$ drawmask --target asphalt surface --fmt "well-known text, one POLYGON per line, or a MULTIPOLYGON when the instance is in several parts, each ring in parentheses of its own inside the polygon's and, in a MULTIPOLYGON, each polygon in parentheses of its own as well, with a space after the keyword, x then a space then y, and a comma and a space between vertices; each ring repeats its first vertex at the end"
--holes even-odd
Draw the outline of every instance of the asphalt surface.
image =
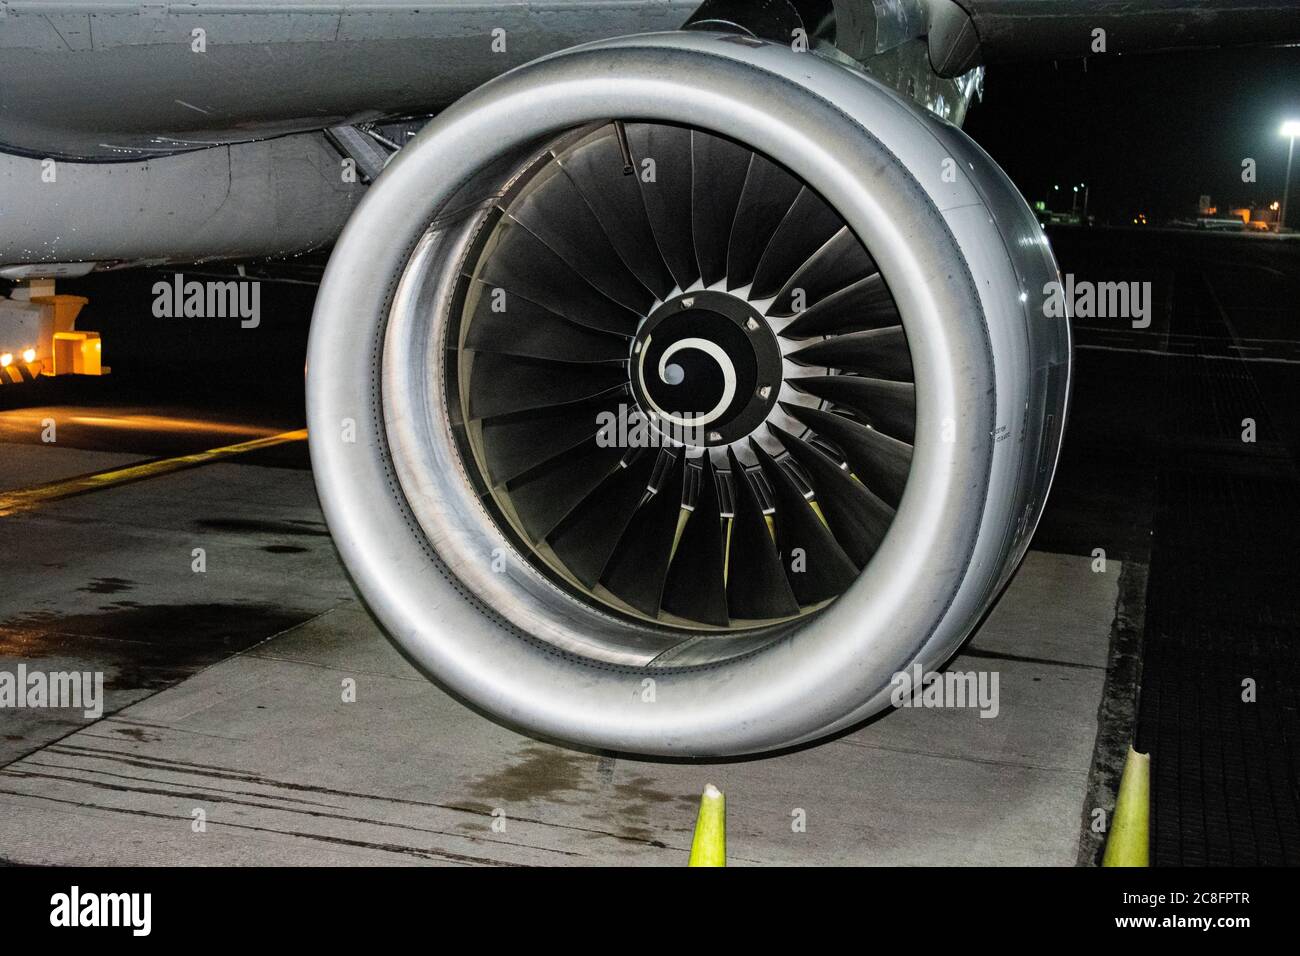
MULTIPOLYGON (((1297 549, 1300 443, 1300 242, 1166 231, 1145 236, 1069 229, 1053 236, 1061 266, 1093 281, 1139 278, 1152 283, 1157 306, 1150 329, 1133 330, 1093 321, 1076 323, 1079 385, 1051 515, 1058 519, 1075 502, 1105 499, 1114 510, 1071 525, 1080 542, 1109 536, 1125 554, 1150 566, 1142 625, 1136 744, 1152 758, 1152 862, 1156 865, 1294 865, 1300 862, 1300 765, 1297 680, 1300 675, 1300 558, 1297 549)), ((1055 519, 1039 535, 1035 546, 1047 546, 1062 525, 1055 519)))

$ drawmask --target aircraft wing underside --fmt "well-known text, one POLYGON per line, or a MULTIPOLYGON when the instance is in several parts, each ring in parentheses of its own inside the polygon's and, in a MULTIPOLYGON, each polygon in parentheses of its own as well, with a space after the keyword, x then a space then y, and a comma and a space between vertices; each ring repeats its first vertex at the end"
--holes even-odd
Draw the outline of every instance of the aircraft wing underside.
POLYGON ((759 5, 724 0, 455 0, 424 4, 383 0, 227 0, 181 4, 132 0, 8 0, 0 3, 0 152, 72 160, 121 161, 389 117, 433 113, 497 74, 546 54, 610 36, 678 29, 691 20, 744 19, 760 6, 779 36, 790 23, 806 24, 814 40, 862 63, 892 56, 909 43, 919 54, 892 67, 894 71, 928 69, 944 77, 957 77, 980 64, 1020 58, 1077 57, 1168 48, 1300 41, 1300 16, 1283 0, 1258 0, 1247 7, 1222 0, 780 0, 759 5))

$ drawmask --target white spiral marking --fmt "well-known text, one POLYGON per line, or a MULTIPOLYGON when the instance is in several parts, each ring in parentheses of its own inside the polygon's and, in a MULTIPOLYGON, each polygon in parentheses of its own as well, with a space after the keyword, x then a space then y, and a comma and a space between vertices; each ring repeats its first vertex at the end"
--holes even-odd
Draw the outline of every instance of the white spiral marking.
MULTIPOLYGON (((658 362, 658 374, 661 380, 668 384, 665 370, 669 359, 676 353, 685 349, 696 349, 706 354, 717 363, 722 373, 724 382, 723 393, 718 403, 710 411, 684 418, 660 408, 646 390, 646 399, 660 416, 674 424, 686 427, 703 427, 718 419, 730 405, 736 393, 736 374, 734 365, 725 351, 713 341, 697 337, 687 337, 672 343, 664 352, 658 362)), ((649 338, 647 338, 640 359, 642 381, 644 381, 644 358, 649 349, 649 338)))

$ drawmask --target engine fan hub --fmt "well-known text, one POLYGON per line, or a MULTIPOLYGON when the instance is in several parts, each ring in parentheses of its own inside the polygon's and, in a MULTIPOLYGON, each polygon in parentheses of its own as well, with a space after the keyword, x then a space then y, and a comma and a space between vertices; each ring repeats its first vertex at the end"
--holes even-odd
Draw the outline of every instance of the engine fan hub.
POLYGON ((721 291, 703 290, 676 295, 657 307, 640 327, 631 345, 631 382, 636 399, 654 427, 667 436, 688 445, 709 447, 731 444, 751 434, 765 421, 777 402, 782 376, 782 354, 776 337, 766 319, 745 300, 721 291))

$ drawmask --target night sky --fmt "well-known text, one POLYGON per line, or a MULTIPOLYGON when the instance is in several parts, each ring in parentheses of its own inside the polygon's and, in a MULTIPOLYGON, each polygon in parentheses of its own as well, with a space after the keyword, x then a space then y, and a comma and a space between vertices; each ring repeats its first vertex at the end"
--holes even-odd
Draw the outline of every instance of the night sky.
MULTIPOLYGON (((1063 187, 1051 208, 1069 209, 1069 185, 1084 182, 1090 185, 1090 212, 1101 222, 1128 223, 1139 210, 1154 221, 1195 214, 1198 196, 1208 193, 1224 216, 1230 206, 1269 203, 1281 197, 1288 145, 1277 133, 1284 117, 1300 118, 1300 47, 1092 58, 1086 62, 1068 61, 992 66, 987 71, 984 102, 971 110, 965 129, 998 160, 1031 202, 1045 197, 1055 182, 1063 187), (1241 162, 1246 156, 1257 160, 1257 181, 1251 185, 1241 181, 1241 162)), ((1292 211, 1300 210, 1300 156, 1293 171, 1292 211)))

